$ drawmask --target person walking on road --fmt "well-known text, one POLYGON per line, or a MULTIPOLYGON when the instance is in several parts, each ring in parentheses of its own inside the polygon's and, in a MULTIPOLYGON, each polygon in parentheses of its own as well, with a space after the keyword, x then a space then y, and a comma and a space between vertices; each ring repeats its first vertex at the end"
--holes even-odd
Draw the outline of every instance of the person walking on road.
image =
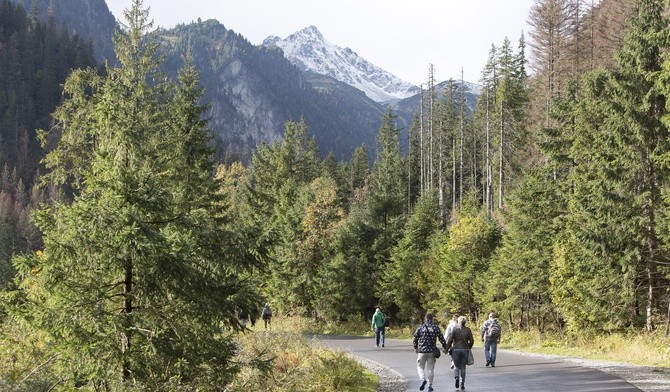
POLYGON ((492 310, 489 314, 487 319, 482 326, 481 331, 481 339, 484 344, 484 351, 486 363, 486 366, 495 367, 497 350, 497 346, 501 338, 501 326, 495 314, 492 310))
MULTIPOLYGON (((448 340, 452 333, 454 328, 458 326, 458 314, 454 313, 452 316, 452 318, 448 324, 446 329, 445 336, 445 340, 448 340)), ((452 356, 450 365, 450 369, 454 369, 454 365, 453 358, 452 356)), ((450 356, 451 358, 451 353, 450 356)))
POLYGON ((474 343, 474 338, 470 328, 466 327, 467 319, 464 315, 458 318, 458 326, 454 328, 447 342, 447 350, 451 352, 455 367, 454 370, 455 386, 456 388, 465 389, 466 369, 468 357, 470 355, 470 351, 474 343))
POLYGON ((372 318, 371 327, 375 334, 375 343, 376 347, 382 346, 383 348, 385 345, 385 323, 386 315, 382 312, 380 308, 376 308, 376 310, 372 318))
POLYGON ((424 323, 420 325, 414 333, 413 344, 414 349, 417 354, 417 369, 421 384, 418 390, 423 391, 427 383, 429 392, 434 391, 433 386, 435 359, 434 351, 436 348, 436 341, 439 339, 446 353, 447 343, 438 325, 434 324, 432 313, 427 313, 424 318, 424 323))

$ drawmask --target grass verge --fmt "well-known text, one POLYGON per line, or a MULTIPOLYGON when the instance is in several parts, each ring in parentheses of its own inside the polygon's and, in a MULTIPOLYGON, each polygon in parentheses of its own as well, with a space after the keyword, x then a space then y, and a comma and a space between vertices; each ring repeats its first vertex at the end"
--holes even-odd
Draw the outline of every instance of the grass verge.
POLYGON ((379 381, 378 376, 368 370, 354 359, 342 352, 325 349, 317 342, 306 338, 304 332, 317 332, 313 328, 309 328, 309 320, 294 319, 273 320, 274 324, 267 330, 259 324, 237 338, 240 350, 236 360, 240 369, 234 381, 229 386, 230 390, 259 390, 271 392, 310 391, 336 392, 340 391, 375 392, 379 381))
POLYGON ((594 334, 584 333, 578 336, 570 336, 554 334, 540 334, 536 332, 514 332, 508 336, 503 336, 503 341, 499 347, 523 351, 566 356, 658 367, 670 368, 670 339, 659 331, 648 333, 637 331, 629 331, 624 333, 602 334, 594 334))

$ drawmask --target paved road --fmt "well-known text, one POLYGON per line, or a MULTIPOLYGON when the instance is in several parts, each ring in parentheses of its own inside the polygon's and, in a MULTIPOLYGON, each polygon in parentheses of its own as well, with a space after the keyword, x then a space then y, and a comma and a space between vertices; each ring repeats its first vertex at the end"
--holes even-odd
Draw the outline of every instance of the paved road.
MULTIPOLYGON (((546 359, 536 356, 529 356, 499 349, 495 368, 485 367, 482 347, 475 347, 473 351, 476 364, 467 367, 466 391, 492 392, 513 391, 523 392, 527 391, 540 392, 593 392, 608 391, 629 392, 641 390, 621 379, 595 369, 587 368, 556 359, 546 359)), ((418 390, 419 382, 416 367, 416 356, 410 342, 406 340, 387 339, 385 348, 376 348, 372 337, 331 336, 318 336, 324 345, 379 363, 392 369, 409 380, 408 391, 418 390)), ((436 364, 434 384, 435 391, 455 391, 454 384, 453 371, 449 369, 449 357, 443 354, 436 364)))

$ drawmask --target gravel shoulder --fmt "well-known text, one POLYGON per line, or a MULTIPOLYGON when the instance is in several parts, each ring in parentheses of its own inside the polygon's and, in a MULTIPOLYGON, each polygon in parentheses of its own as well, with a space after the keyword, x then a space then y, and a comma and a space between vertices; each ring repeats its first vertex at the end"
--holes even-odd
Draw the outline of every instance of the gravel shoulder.
POLYGON ((359 362, 369 370, 376 374, 381 378, 376 392, 405 392, 408 388, 408 380, 397 372, 379 363, 360 357, 355 357, 359 362))
POLYGON ((521 355, 536 356, 547 358, 558 359, 567 362, 599 370, 617 377, 624 380, 630 384, 645 392, 670 391, 670 369, 657 367, 637 365, 614 362, 593 360, 560 356, 556 355, 544 355, 516 352, 521 355))

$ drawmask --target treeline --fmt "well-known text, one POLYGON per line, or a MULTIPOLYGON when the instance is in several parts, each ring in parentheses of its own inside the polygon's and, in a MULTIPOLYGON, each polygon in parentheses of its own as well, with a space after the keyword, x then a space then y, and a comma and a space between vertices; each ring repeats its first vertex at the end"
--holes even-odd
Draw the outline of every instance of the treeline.
POLYGON ((666 88, 668 23, 665 2, 647 0, 627 3, 603 1, 597 4, 567 1, 537 1, 531 11, 532 61, 527 61, 524 35, 514 46, 508 38, 491 48, 488 64, 482 73, 482 91, 474 116, 466 117, 463 93, 454 81, 442 99, 436 100, 431 71, 410 134, 410 153, 402 154, 392 112, 386 114, 379 134, 373 168, 366 170, 360 148, 349 162, 337 166, 330 160, 320 161, 303 123, 288 123, 283 142, 260 147, 248 171, 251 209, 264 212, 265 231, 278 235, 269 272, 259 276, 261 286, 282 311, 333 321, 369 314, 379 304, 401 321, 416 321, 427 309, 444 314, 455 310, 476 319, 491 308, 501 311, 510 328, 545 331, 620 331, 635 327, 650 331, 668 322, 668 190, 666 88))
MULTIPOLYGON (((230 212, 230 200, 213 176, 216 167, 210 142, 211 136, 203 117, 208 107, 199 104, 203 93, 194 67, 188 58, 174 81, 159 70, 158 45, 147 38, 151 25, 141 0, 135 0, 127 18, 127 32, 116 37, 119 66, 107 66, 101 76, 95 68, 75 69, 63 84, 64 97, 53 113, 54 125, 44 137, 55 136, 59 141, 44 157, 45 172, 39 179, 41 186, 60 189, 33 210, 33 219, 42 236, 43 248, 14 257, 15 279, 2 287, 0 386, 2 390, 223 390, 238 370, 233 335, 243 329, 237 318, 238 310, 258 304, 262 300, 247 278, 254 269, 265 264, 267 251, 255 226, 248 227, 230 212)), ((259 359, 259 367, 268 365, 259 359)))

